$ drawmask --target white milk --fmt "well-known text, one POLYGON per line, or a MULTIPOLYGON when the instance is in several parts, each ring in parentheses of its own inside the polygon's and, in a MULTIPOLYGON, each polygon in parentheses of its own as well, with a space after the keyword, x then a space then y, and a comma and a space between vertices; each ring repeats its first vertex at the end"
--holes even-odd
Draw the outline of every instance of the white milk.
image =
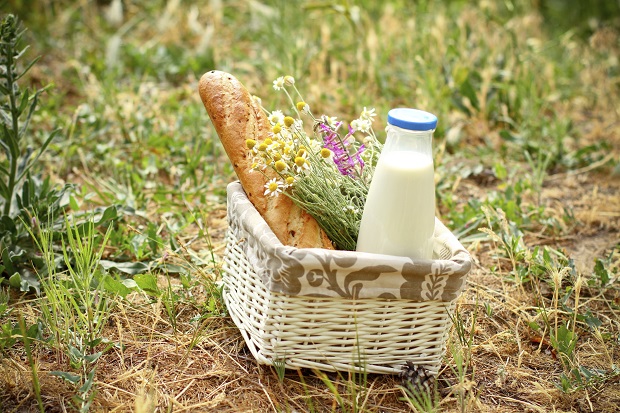
POLYGON ((382 154, 374 173, 363 213, 358 240, 357 251, 370 252, 410 257, 414 259, 432 259, 435 205, 434 170, 432 157, 413 151, 397 151, 382 154))

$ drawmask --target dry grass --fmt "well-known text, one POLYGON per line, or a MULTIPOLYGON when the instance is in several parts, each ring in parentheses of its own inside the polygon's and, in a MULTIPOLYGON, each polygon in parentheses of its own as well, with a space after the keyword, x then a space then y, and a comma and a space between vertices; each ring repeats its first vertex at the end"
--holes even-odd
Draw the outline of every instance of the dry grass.
MULTIPOLYGON (((98 11, 88 1, 74 1, 58 12, 46 1, 40 19, 50 26, 45 31, 55 40, 33 76, 32 83, 55 81, 58 100, 39 120, 42 127, 70 117, 76 137, 55 154, 65 160, 60 168, 54 158, 44 161, 56 181, 77 182, 87 188, 111 186, 124 162, 142 168, 142 160, 152 155, 161 162, 154 187, 136 188, 136 200, 150 220, 163 225, 202 210, 205 222, 186 221, 174 235, 182 248, 164 251, 168 261, 191 269, 195 283, 186 292, 193 298, 174 301, 175 324, 171 323, 164 301, 133 292, 124 300, 116 300, 103 336, 116 345, 97 361, 95 381, 97 390, 91 411, 134 412, 392 412, 415 411, 397 377, 370 375, 365 382, 346 373, 321 375, 312 371, 288 371, 281 382, 274 368, 257 365, 221 304, 209 318, 204 307, 219 273, 226 222, 221 188, 233 178, 218 147, 201 154, 200 169, 188 177, 176 165, 184 155, 170 150, 179 139, 191 147, 194 134, 208 141, 216 139, 195 92, 197 78, 207 67, 159 76, 156 72, 169 70, 172 63, 135 55, 117 77, 105 78, 101 60, 112 59, 109 39, 118 30, 99 18, 98 11), (100 118, 104 136, 80 132, 88 127, 76 121, 79 106, 85 104, 100 118), (89 138, 123 148, 100 156, 118 157, 119 163, 89 158, 89 138), (148 122, 136 120, 136 113, 153 122, 146 132, 169 139, 165 146, 148 148, 149 140, 133 139, 148 122), (342 401, 325 384, 326 379, 333 382, 342 401), (217 262, 204 265, 212 252, 217 262), (210 243, 201 231, 207 227, 210 243)), ((523 243, 529 251, 546 245, 573 258, 576 272, 559 279, 560 266, 521 284, 509 279, 516 267, 532 265, 531 259, 510 260, 494 239, 475 240, 467 244, 474 261, 467 288, 458 303, 457 318, 468 334, 461 338, 453 328, 438 383, 438 411, 452 412, 615 412, 620 404, 620 374, 611 375, 584 388, 565 393, 558 388, 560 375, 568 372, 551 340, 558 326, 567 321, 579 338, 572 365, 609 371, 620 366, 620 291, 615 280, 606 288, 595 287, 594 262, 616 251, 608 272, 619 274, 618 246, 620 230, 620 174, 614 170, 620 158, 620 122, 618 84, 618 30, 604 26, 583 45, 576 40, 558 40, 564 57, 583 60, 571 76, 556 74, 561 68, 549 61, 537 69, 546 89, 543 120, 570 119, 575 129, 561 142, 566 153, 600 142, 608 143, 603 156, 590 163, 547 170, 540 189, 523 193, 523 206, 541 205, 548 221, 539 220, 523 231, 523 243), (589 312, 602 322, 598 330, 573 317, 589 312), (462 360, 464 372, 459 375, 457 367, 462 360), (565 219, 569 209, 574 219, 565 219)), ((149 55, 159 44, 164 48, 181 45, 187 54, 177 57, 179 65, 210 52, 217 68, 232 72, 265 101, 270 92, 270 80, 293 67, 301 66, 309 102, 316 102, 317 113, 325 110, 344 119, 362 106, 376 105, 379 110, 415 101, 421 107, 436 107, 445 123, 441 132, 456 138, 448 145, 439 137, 441 165, 460 167, 482 163, 484 171, 450 181, 449 188, 459 211, 466 211, 468 199, 484 200, 494 191, 501 193, 518 178, 534 174, 519 152, 495 159, 501 151, 517 151, 499 134, 504 126, 481 90, 491 87, 496 68, 483 66, 478 109, 469 114, 446 103, 451 97, 439 77, 423 78, 413 60, 397 65, 403 51, 415 48, 414 41, 400 35, 420 28, 389 6, 382 9, 375 25, 367 12, 360 20, 367 30, 352 31, 346 19, 329 20, 322 14, 313 14, 315 25, 299 27, 298 53, 285 63, 279 62, 281 48, 264 43, 281 41, 288 33, 268 35, 278 24, 253 31, 263 37, 254 40, 238 28, 243 23, 249 27, 274 16, 273 9, 254 2, 237 2, 232 6, 215 1, 202 6, 172 0, 163 8, 128 1, 123 42, 149 55), (505 162, 512 168, 514 181, 497 179, 491 171, 494 162, 505 162), (427 84, 437 80, 436 89, 427 84)), ((493 19, 484 20, 480 7, 465 7, 457 20, 437 14, 425 40, 437 45, 437 56, 450 55, 449 42, 441 42, 452 27, 472 30, 471 38, 449 38, 459 47, 488 42, 506 50, 513 77, 531 70, 511 48, 537 56, 532 50, 543 50, 544 22, 535 12, 511 17, 505 27, 515 29, 514 45, 500 32, 501 24, 493 19)), ((5 350, 0 359, 0 412, 38 412, 25 348, 19 343, 5 350)), ((42 343, 33 346, 43 401, 48 412, 72 411, 75 388, 49 373, 69 370, 67 355, 42 343)), ((11 305, 32 324, 39 318, 39 300, 12 292, 11 305)), ((474 67, 479 59, 498 59, 501 49, 484 56, 483 46, 455 59, 465 67, 474 67)), ((162 288, 171 280, 182 291, 178 277, 159 274, 162 288)), ((448 219, 453 212, 440 204, 441 219, 448 219)), ((109 255, 117 253, 118 246, 110 245, 109 255)), ((493 5, 486 5, 488 13, 498 12, 493 5)), ((101 194, 92 200, 107 201, 101 194)))

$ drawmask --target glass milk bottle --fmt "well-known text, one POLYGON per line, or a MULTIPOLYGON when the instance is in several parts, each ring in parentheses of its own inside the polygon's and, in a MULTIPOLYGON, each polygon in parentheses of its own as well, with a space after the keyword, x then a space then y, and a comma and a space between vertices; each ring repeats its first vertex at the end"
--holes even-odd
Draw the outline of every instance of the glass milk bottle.
POLYGON ((362 217, 357 244, 357 251, 403 256, 415 259, 432 259, 435 218, 435 200, 434 169, 432 153, 432 136, 437 124, 437 116, 420 110, 405 108, 397 108, 389 111, 388 116, 387 137, 372 179, 362 217))

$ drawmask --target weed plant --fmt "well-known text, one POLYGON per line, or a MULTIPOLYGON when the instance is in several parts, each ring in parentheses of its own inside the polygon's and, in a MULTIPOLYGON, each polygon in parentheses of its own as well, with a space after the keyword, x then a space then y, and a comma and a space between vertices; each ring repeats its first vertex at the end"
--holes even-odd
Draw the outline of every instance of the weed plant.
POLYGON ((20 86, 24 77, 37 61, 37 58, 21 66, 20 64, 29 47, 22 46, 24 31, 18 19, 12 13, 2 17, 0 25, 0 64, 3 69, 0 72, 0 116, 2 120, 2 128, 0 132, 1 144, 4 156, 0 159, 0 251, 2 258, 0 272, 4 278, 2 282, 18 288, 23 291, 34 290, 39 291, 39 283, 33 269, 42 270, 41 262, 33 245, 29 232, 31 227, 47 223, 57 216, 63 205, 63 196, 71 186, 59 189, 50 183, 49 177, 42 177, 31 173, 40 158, 60 130, 56 129, 47 135, 37 148, 33 148, 33 140, 30 135, 30 124, 44 89, 31 90, 20 86))

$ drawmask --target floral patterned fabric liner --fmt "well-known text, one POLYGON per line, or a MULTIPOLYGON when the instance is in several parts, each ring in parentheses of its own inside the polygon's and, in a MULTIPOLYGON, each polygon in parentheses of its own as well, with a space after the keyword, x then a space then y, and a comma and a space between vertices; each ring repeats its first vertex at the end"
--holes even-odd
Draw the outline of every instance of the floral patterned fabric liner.
POLYGON ((312 297, 322 297, 402 299, 417 301, 440 301, 447 302, 455 300, 465 286, 466 276, 471 267, 471 257, 455 236, 436 218, 433 260, 414 260, 404 257, 348 251, 307 248, 302 249, 283 245, 248 199, 239 182, 232 182, 227 188, 229 230, 234 234, 252 267, 268 289, 273 292, 312 297))

